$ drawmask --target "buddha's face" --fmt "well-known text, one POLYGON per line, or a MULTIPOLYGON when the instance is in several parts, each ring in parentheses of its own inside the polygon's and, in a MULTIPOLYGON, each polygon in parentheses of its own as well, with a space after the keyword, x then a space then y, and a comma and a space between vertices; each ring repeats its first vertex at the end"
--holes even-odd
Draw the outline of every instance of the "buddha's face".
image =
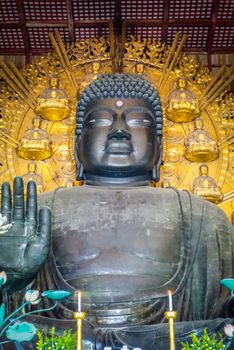
POLYGON ((84 167, 86 175, 94 175, 112 178, 126 178, 133 177, 148 176, 159 156, 159 151, 156 133, 156 126, 154 116, 148 104, 143 100, 115 98, 111 99, 109 98, 96 101, 89 105, 84 121, 82 132, 78 146, 78 157, 84 167))

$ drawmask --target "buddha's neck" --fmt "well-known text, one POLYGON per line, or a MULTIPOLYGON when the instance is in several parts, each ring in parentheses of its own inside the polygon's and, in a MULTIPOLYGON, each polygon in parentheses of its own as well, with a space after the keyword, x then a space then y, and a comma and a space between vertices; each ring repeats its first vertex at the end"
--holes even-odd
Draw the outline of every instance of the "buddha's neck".
POLYGON ((96 175, 86 174, 85 183, 85 184, 89 185, 98 186, 127 187, 136 186, 148 186, 150 181, 149 175, 135 176, 128 177, 124 178, 116 177, 104 177, 96 175))

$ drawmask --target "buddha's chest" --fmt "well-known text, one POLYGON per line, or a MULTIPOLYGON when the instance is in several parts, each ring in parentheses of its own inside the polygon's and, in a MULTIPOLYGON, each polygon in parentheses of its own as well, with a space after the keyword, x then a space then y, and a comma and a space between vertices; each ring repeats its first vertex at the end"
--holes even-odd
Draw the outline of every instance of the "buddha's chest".
POLYGON ((115 191, 110 190, 106 191, 96 190, 87 192, 83 190, 64 194, 56 198, 53 209, 53 253, 58 267, 66 280, 76 280, 80 276, 118 274, 137 275, 158 274, 162 266, 166 266, 168 276, 176 270, 179 260, 181 249, 181 219, 179 209, 175 203, 171 203, 154 196, 151 192, 137 191, 115 191))

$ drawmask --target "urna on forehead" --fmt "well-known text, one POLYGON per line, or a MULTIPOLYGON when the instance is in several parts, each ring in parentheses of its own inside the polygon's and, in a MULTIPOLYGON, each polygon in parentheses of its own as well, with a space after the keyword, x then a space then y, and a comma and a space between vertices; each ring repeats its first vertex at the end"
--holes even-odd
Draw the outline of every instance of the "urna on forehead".
POLYGON ((163 121, 161 101, 158 93, 152 84, 143 77, 135 74, 107 74, 105 75, 101 75, 90 84, 83 92, 81 96, 77 107, 76 122, 76 135, 79 136, 81 132, 85 115, 88 107, 92 102, 100 99, 119 98, 142 100, 146 101, 150 105, 156 120, 157 130, 157 135, 162 138, 162 127, 163 121))

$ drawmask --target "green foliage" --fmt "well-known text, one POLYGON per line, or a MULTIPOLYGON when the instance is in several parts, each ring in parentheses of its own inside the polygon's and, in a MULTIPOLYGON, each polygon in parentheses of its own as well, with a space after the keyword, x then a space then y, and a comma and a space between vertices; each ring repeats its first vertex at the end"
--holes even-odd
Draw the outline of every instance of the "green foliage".
POLYGON ((203 335, 200 337, 193 333, 191 337, 192 341, 190 345, 187 341, 186 343, 181 342, 182 347, 183 346, 182 350, 218 350, 225 349, 225 345, 223 344, 222 335, 220 334, 217 335, 215 332, 212 336, 212 337, 209 336, 206 329, 204 329, 203 335))
POLYGON ((47 335, 46 333, 38 331, 37 333, 38 339, 36 350, 75 350, 76 348, 76 334, 71 334, 71 330, 67 331, 64 331, 62 335, 58 336, 56 336, 55 332, 55 328, 53 327, 50 335, 47 335))

